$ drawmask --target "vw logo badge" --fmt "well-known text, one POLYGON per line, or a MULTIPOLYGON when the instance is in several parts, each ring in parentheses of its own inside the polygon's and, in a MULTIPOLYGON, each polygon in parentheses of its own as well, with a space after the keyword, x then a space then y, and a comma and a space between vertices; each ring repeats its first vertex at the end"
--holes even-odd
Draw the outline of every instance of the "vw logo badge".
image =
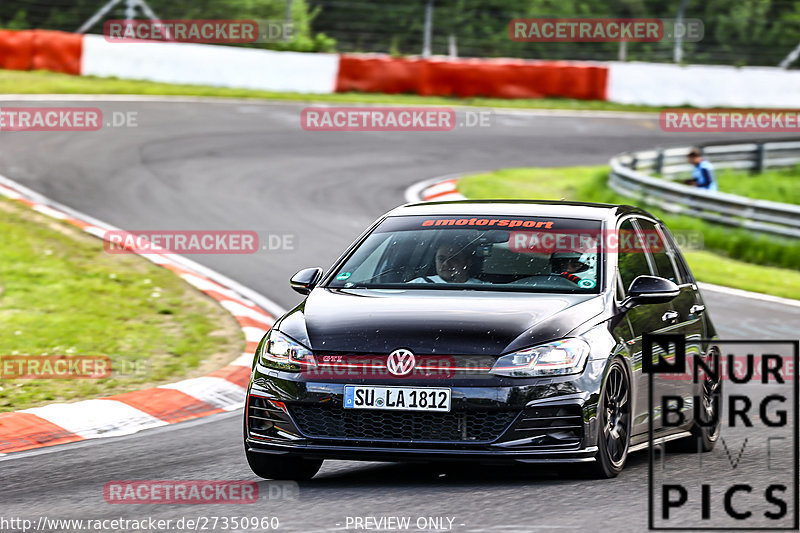
POLYGON ((390 353, 387 362, 387 368, 390 373, 397 376, 403 376, 408 374, 415 368, 415 358, 413 353, 407 349, 397 349, 390 353))

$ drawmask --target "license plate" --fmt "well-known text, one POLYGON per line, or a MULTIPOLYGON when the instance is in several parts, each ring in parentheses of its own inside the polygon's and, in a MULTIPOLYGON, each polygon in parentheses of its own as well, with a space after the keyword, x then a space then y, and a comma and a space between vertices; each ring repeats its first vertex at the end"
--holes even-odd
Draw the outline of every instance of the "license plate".
POLYGON ((451 390, 444 388, 383 387, 377 386, 363 386, 345 385, 344 404, 344 409, 371 409, 417 411, 431 411, 450 412, 451 390))

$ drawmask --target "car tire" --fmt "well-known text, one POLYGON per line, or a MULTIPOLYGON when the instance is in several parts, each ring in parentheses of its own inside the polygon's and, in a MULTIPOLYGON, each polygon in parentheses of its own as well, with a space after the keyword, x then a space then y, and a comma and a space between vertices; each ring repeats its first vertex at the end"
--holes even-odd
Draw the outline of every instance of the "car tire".
POLYGON ((252 471, 258 476, 266 479, 302 481, 311 479, 320 469, 323 463, 322 459, 315 460, 253 452, 246 450, 247 461, 252 471))
POLYGON ((722 383, 721 378, 715 382, 706 375, 701 390, 701 407, 699 414, 703 420, 702 424, 695 420, 689 430, 692 435, 675 442, 677 450, 685 452, 709 452, 713 450, 720 435, 722 415, 722 383), (716 424, 710 425, 711 420, 716 420, 716 424))
POLYGON ((630 380, 626 369, 623 363, 619 358, 615 358, 609 365, 602 388, 597 414, 597 444, 598 450, 595 457, 594 474, 600 478, 614 478, 623 470, 627 458, 630 441, 631 418, 631 393, 630 380))

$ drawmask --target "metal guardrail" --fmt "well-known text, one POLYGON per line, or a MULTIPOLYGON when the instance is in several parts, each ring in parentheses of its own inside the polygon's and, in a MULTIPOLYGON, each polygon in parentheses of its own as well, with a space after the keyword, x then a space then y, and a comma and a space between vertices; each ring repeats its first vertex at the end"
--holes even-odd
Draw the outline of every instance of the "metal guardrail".
MULTIPOLYGON (((782 236, 800 238, 800 206, 764 200, 757 200, 726 193, 695 188, 673 181, 676 176, 689 173, 693 167, 685 160, 690 147, 660 149, 617 155, 610 162, 609 186, 619 194, 637 199, 645 205, 653 205, 672 213, 684 214, 719 223, 782 236), (661 175, 661 178, 653 177, 652 173, 661 175)), ((715 169, 726 168, 761 171, 767 168, 789 166, 800 164, 800 141, 756 142, 733 144, 700 146, 704 154, 713 164, 715 169)))

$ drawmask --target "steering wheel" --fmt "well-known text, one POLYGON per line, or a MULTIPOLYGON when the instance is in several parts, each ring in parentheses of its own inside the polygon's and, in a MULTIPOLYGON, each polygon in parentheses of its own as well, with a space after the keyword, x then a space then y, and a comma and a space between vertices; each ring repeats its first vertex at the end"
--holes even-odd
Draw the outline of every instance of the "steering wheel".
POLYGON ((576 284, 576 285, 583 279, 578 276, 574 274, 566 272, 563 272, 559 274, 558 275, 576 284))

